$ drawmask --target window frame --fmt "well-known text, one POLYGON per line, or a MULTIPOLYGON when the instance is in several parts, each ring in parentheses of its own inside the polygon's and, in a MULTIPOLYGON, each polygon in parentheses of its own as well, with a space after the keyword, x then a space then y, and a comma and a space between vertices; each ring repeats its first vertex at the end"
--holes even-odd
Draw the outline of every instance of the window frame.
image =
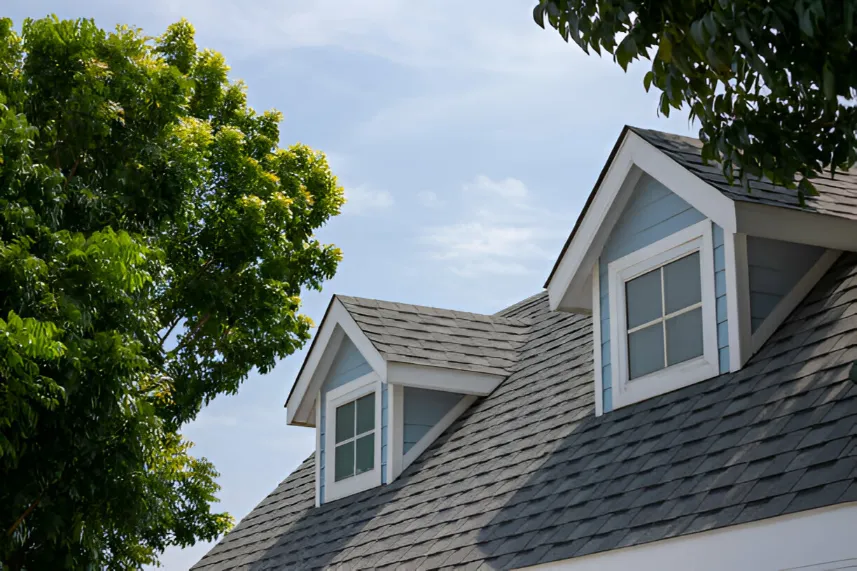
POLYGON ((326 424, 325 429, 325 503, 381 485, 382 411, 382 381, 376 373, 371 372, 327 393, 325 407, 326 424), (335 480, 336 417, 336 409, 375 391, 374 456, 373 469, 338 481, 335 480))
POLYGON ((610 313, 610 331, 611 383, 614 408, 619 408, 719 375, 712 224, 710 220, 704 220, 608 264, 608 289, 610 313), (700 255, 700 277, 703 335, 703 355, 633 379, 629 380, 628 338, 626 295, 626 282, 698 251, 700 255))

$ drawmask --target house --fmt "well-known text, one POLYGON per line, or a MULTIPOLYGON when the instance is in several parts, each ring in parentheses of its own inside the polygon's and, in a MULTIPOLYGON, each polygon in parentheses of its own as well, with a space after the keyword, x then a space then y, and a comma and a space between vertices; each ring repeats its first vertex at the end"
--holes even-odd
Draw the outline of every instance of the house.
POLYGON ((444 569, 566 569, 571 571, 644 569, 715 570, 857 569, 857 385, 848 378, 857 347, 857 173, 817 181, 820 193, 801 206, 795 192, 763 182, 753 182, 751 194, 728 183, 717 166, 702 164, 699 140, 628 127, 624 128, 548 280, 544 291, 490 316, 334 295, 287 402, 288 423, 316 430, 317 450, 193 567, 202 571, 333 568, 444 569))

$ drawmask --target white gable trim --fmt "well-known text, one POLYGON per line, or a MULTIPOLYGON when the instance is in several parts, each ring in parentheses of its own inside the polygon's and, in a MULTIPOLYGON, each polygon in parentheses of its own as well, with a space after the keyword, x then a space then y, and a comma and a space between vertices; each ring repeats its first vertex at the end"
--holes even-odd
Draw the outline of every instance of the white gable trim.
POLYGON ((642 172, 649 174, 729 234, 736 232, 737 225, 734 202, 719 191, 686 169, 629 129, 614 158, 608 166, 606 175, 596 190, 592 203, 588 207, 573 239, 562 256, 548 286, 550 309, 588 313, 592 310, 588 286, 591 282, 591 270, 614 226, 618 220, 642 172))
POLYGON ((545 564, 526 569, 576 571, 659 571, 666 570, 721 571, 725 570, 748 571, 807 571, 857 568, 857 545, 853 537, 857 524, 857 503, 851 502, 830 507, 811 510, 723 528, 545 564))
POLYGON ((387 365, 387 379, 389 383, 412 387, 460 393, 481 396, 489 395, 501 383, 505 376, 476 372, 455 370, 446 368, 391 361, 387 365))
POLYGON ((841 254, 839 250, 826 250, 812 267, 779 302, 751 336, 751 354, 755 354, 766 342, 818 282, 841 254))
POLYGON ((348 337, 382 382, 386 381, 387 369, 384 359, 359 327, 342 303, 334 296, 328 313, 323 321, 297 380, 293 391, 286 403, 287 411, 287 424, 294 425, 313 426, 315 422, 314 405, 318 391, 330 367, 344 335, 348 337))

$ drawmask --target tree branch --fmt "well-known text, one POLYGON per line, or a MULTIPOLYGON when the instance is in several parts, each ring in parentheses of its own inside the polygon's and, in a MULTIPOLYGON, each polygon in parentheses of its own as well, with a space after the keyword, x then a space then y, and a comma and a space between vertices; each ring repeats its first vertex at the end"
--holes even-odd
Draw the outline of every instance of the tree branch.
POLYGON ((206 313, 197 323, 191 333, 183 337, 181 341, 176 348, 170 351, 176 353, 194 339, 200 330, 207 322, 210 319, 211 315, 210 313, 206 313))
POLYGON ((20 526, 24 519, 32 513, 39 504, 42 498, 41 493, 17 519, 13 524, 7 531, 7 536, 12 536, 16 529, 20 526))
POLYGON ((160 338, 159 343, 162 350, 163 346, 166 340, 172 332, 181 319, 181 316, 177 316, 174 320, 170 325, 164 335, 160 338))

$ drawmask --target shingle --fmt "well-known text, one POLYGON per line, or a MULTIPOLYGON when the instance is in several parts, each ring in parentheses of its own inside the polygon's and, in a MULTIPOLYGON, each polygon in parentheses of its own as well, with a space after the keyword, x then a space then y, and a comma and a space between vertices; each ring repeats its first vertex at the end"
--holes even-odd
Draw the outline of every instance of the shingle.
POLYGON ((857 499, 857 390, 847 379, 849 352, 857 343, 857 321, 843 321, 857 314, 857 256, 845 254, 794 313, 741 371, 693 385, 595 418, 592 387, 591 330, 588 317, 550 313, 544 292, 493 317, 342 297, 373 335, 384 335, 386 351, 418 348, 459 362, 468 358, 474 367, 510 352, 509 373, 495 393, 479 400, 394 483, 314 508, 315 483, 313 458, 308 459, 194 567, 210 571, 241 569, 328 567, 353 568, 516 568, 758 520, 857 499), (828 356, 806 348, 808 338, 832 350, 828 356), (518 348, 511 345, 521 329, 518 348))
MULTIPOLYGON (((632 128, 634 132, 662 151, 674 160, 707 182, 712 184, 728 197, 734 200, 751 202, 796 208, 801 208, 796 189, 791 189, 756 180, 750 182, 754 192, 747 193, 736 179, 735 184, 728 181, 717 164, 703 165, 701 158, 701 142, 696 139, 646 129, 632 128)), ((851 219, 857 219, 857 182, 853 171, 837 173, 836 178, 830 180, 826 177, 816 179, 821 189, 819 195, 805 198, 806 207, 815 212, 851 219), (835 200, 831 199, 831 195, 836 196, 835 200)))

